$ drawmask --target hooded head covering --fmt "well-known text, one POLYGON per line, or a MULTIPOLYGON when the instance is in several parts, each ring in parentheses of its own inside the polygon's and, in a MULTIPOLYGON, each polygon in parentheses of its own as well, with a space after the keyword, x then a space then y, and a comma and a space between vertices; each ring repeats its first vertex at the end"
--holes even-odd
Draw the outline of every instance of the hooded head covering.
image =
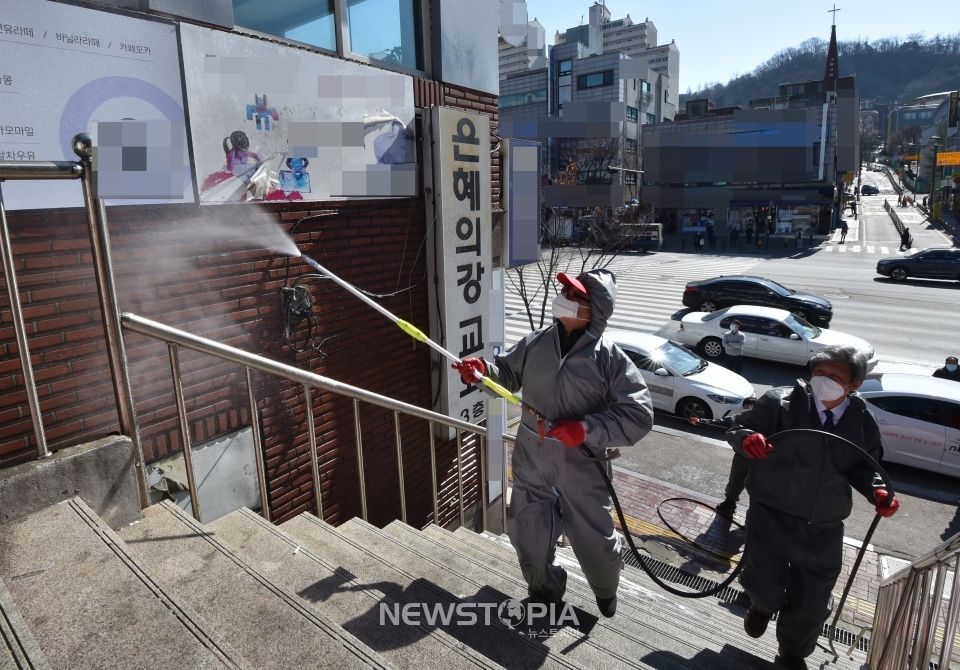
POLYGON ((590 299, 592 315, 590 325, 586 331, 598 339, 607 326, 607 322, 614 312, 617 290, 615 274, 607 269, 596 269, 581 274, 576 278, 587 290, 590 299))

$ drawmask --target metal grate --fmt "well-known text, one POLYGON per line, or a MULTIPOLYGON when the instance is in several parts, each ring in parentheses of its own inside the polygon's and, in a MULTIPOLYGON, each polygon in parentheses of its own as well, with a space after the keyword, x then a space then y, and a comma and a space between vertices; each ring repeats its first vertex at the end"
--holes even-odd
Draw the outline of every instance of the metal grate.
MULTIPOLYGON (((655 575, 664 581, 684 586, 696 591, 705 591, 716 586, 718 582, 703 577, 687 573, 674 566, 668 564, 651 557, 645 557, 645 562, 655 575)), ((750 605, 750 600, 746 593, 740 589, 729 586, 713 597, 723 602, 728 603, 746 610, 750 605)), ((858 636, 854 633, 837 627, 834 639, 843 646, 848 648, 858 636)), ((623 555, 625 564, 637 569, 642 569, 637 559, 629 549, 625 549, 623 555)), ((865 652, 869 649, 869 640, 861 636, 857 642, 857 650, 865 652)), ((829 639, 831 627, 829 623, 825 623, 820 636, 829 639)), ((772 619, 776 621, 776 613, 772 619)))

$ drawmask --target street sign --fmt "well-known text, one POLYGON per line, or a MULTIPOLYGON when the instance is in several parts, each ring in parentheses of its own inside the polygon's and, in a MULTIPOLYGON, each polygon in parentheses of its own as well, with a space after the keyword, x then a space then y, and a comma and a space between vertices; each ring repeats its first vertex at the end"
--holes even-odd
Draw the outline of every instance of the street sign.
POLYGON ((946 166, 955 166, 960 165, 960 150, 955 152, 940 152, 937 156, 937 167, 946 166))

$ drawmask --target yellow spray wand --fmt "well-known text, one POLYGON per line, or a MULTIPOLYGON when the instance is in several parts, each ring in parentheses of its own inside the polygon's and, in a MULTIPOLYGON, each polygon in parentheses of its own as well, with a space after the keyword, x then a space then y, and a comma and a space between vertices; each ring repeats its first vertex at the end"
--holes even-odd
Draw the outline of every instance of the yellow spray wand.
MULTIPOLYGON (((393 322, 402 330, 416 340, 425 344, 453 362, 459 363, 463 362, 459 358, 438 344, 429 339, 423 332, 412 324, 396 316, 364 294, 355 287, 337 276, 308 256, 302 255, 302 259, 308 264, 393 322)), ((520 398, 501 385, 485 376, 476 380, 495 393, 513 404, 524 407, 520 398)))

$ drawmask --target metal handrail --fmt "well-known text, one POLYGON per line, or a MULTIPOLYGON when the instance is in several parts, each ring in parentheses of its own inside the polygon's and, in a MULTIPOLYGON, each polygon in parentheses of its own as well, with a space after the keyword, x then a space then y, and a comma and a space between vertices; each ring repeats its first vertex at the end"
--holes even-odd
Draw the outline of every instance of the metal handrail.
POLYGON ((958 533, 921 558, 881 582, 878 592, 868 663, 873 670, 927 670, 935 654, 937 633, 942 630, 938 668, 949 668, 960 611, 960 536, 958 533), (943 608, 943 602, 948 570, 953 572, 951 592, 948 603, 943 608))
MULTIPOLYGON (((170 352, 171 369, 185 456, 185 463, 193 514, 198 521, 202 521, 190 450, 189 431, 181 381, 177 349, 181 347, 245 366, 255 448, 261 450, 262 442, 256 417, 256 401, 252 386, 251 369, 302 384, 307 405, 307 417, 317 516, 323 520, 323 507, 311 389, 319 389, 352 398, 357 443, 362 517, 367 521, 367 505, 359 406, 360 401, 390 410, 394 413, 394 425, 398 462, 402 520, 406 522, 406 503, 400 423, 401 413, 429 421, 433 493, 434 523, 439 523, 434 428, 438 424, 455 430, 457 449, 457 471, 460 524, 465 525, 462 433, 473 433, 479 436, 478 450, 480 458, 484 458, 483 445, 487 429, 310 372, 256 355, 131 313, 123 313, 120 318, 124 328, 166 343, 170 352)), ((264 518, 270 519, 262 454, 258 454, 257 465, 264 518)), ((485 481, 481 481, 481 517, 485 519, 484 494, 485 481)), ((481 462, 481 480, 485 479, 485 467, 481 462)))

